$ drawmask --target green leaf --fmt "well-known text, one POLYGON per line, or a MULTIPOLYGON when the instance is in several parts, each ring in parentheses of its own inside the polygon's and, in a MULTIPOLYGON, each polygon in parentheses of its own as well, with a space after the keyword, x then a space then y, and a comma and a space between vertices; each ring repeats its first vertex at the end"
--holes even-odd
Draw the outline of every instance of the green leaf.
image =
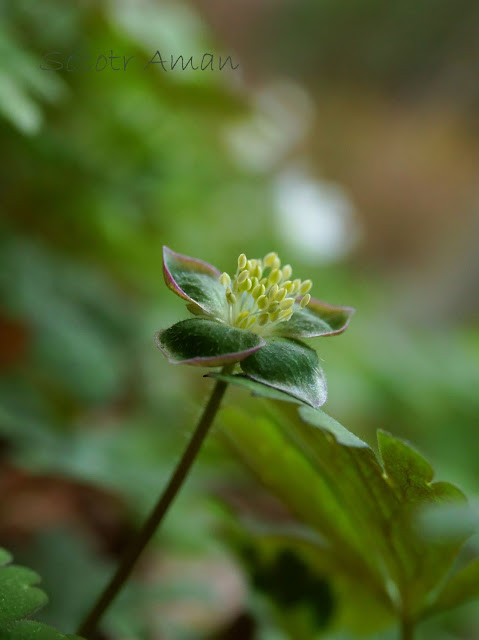
POLYGON ((53 628, 42 623, 26 620, 22 620, 10 626, 4 630, 0 630, 0 640, 82 640, 77 636, 70 635, 66 636, 53 628))
POLYGON ((434 472, 430 464, 416 451, 410 446, 404 442, 395 438, 386 432, 379 430, 377 435, 379 448, 382 461, 390 482, 403 500, 410 501, 419 501, 431 495, 430 484, 434 476, 434 472))
POLYGON ((433 482, 434 472, 431 466, 412 446, 379 429, 378 434, 379 449, 388 482, 399 500, 402 508, 396 519, 395 526, 402 533, 403 537, 410 536, 409 552, 405 568, 405 578, 407 585, 408 596, 415 605, 415 610, 419 611, 426 601, 427 594, 439 584, 449 570, 462 544, 469 537, 470 532, 459 531, 456 535, 431 537, 425 534, 420 522, 424 511, 435 505, 464 504, 465 495, 455 486, 446 482, 433 482))
POLYGON ((36 573, 29 569, 9 564, 12 559, 10 555, 6 550, 2 549, 0 555, 0 626, 8 624, 31 615, 36 611, 47 603, 48 599, 45 593, 35 586, 40 582, 40 577, 36 573))
POLYGON ((207 319, 192 318, 177 323, 168 329, 158 332, 155 336, 155 342, 172 364, 187 364, 199 366, 218 366, 228 363, 238 362, 255 352, 266 344, 263 338, 249 331, 236 328, 207 319))
POLYGON ((223 318, 227 310, 227 303, 225 295, 225 290, 219 280, 220 272, 214 267, 203 261, 176 253, 165 246, 163 250, 163 269, 165 282, 172 291, 190 303, 196 309, 195 313, 203 313, 216 317, 223 318))
POLYGON ((450 609, 463 603, 473 599, 479 598, 479 558, 476 559, 449 578, 446 582, 427 613, 430 614, 450 609))
POLYGON ((270 399, 284 401, 296 404, 303 404, 303 401, 290 395, 285 393, 240 374, 236 375, 230 375, 218 373, 211 373, 206 376, 212 378, 219 379, 251 391, 252 395, 270 399))
MULTIPOLYGON (((368 524, 368 516, 373 513, 375 523, 378 506, 372 497, 373 508, 366 510, 357 495, 369 490, 345 447, 338 445, 331 433, 305 425, 270 419, 262 415, 246 415, 235 410, 224 409, 221 415, 223 427, 222 433, 228 442, 265 486, 277 496, 300 522, 310 527, 319 535, 322 542, 315 545, 312 538, 310 544, 316 547, 320 569, 332 577, 340 576, 369 591, 382 606, 391 610, 389 595, 384 592, 382 570, 377 567, 375 540, 370 537, 371 527, 364 529, 368 524), (313 450, 304 438, 308 433, 318 440, 313 450), (314 458, 315 454, 321 456, 321 462, 314 458)), ((364 465, 372 464, 368 476, 376 475, 381 482, 381 470, 372 451, 366 447, 354 447, 354 451, 365 458, 364 465)))
MULTIPOLYGON (((367 549, 367 558, 370 573, 379 581, 390 580, 400 586, 404 581, 404 557, 408 555, 404 547, 404 541, 393 526, 394 518, 400 509, 398 501, 385 480, 382 468, 371 448, 364 442, 323 411, 302 407, 299 412, 302 419, 315 429, 300 423, 296 426, 293 438, 303 453, 321 473, 326 474, 330 482, 337 485, 337 493, 340 498, 340 508, 348 511, 353 522, 352 527, 355 531, 355 536, 350 539, 358 551, 367 549)), ((386 591, 384 597, 390 597, 386 591)))
POLYGON ((246 375, 256 381, 288 394, 314 407, 324 404, 327 397, 327 390, 325 377, 320 367, 316 351, 301 342, 289 339, 272 337, 266 339, 266 346, 251 355, 241 362, 241 367, 246 375))
POLYGON ((12 559, 10 553, 4 549, 0 547, 0 640, 82 640, 78 636, 70 635, 66 636, 51 627, 41 623, 25 619, 33 614, 48 602, 48 598, 44 592, 35 586, 40 582, 40 577, 33 571, 27 568, 10 564, 12 559))
POLYGON ((355 447, 370 450, 369 446, 363 441, 330 416, 319 409, 312 409, 308 407, 301 407, 299 412, 304 421, 312 425, 330 433, 335 439, 339 443, 348 447, 355 447))
POLYGON ((450 568, 465 537, 461 535, 448 538, 426 538, 416 525, 419 509, 437 503, 456 503, 464 499, 462 493, 454 486, 444 482, 433 482, 433 470, 425 459, 403 442, 383 433, 378 434, 384 468, 370 447, 321 410, 302 406, 298 411, 303 421, 291 422, 275 413, 269 418, 224 411, 222 416, 227 440, 267 488, 280 498, 301 523, 310 527, 320 536, 321 543, 311 538, 309 545, 316 548, 317 563, 332 580, 343 579, 349 593, 360 592, 384 611, 397 617, 403 609, 414 619, 425 615, 442 580, 450 568))
POLYGON ((354 308, 334 306, 328 304, 314 299, 311 299, 306 308, 302 309, 299 304, 295 304, 295 310, 290 320, 282 323, 276 329, 275 334, 285 337, 296 338, 306 338, 335 335, 345 331, 354 312, 354 308))

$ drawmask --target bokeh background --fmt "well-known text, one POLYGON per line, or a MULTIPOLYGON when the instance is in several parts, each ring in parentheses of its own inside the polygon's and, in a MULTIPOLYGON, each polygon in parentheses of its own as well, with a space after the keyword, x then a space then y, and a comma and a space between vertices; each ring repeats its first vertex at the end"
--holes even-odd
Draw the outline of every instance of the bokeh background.
MULTIPOLYGON (((114 566, 126 540, 153 503, 181 451, 211 385, 197 369, 170 366, 153 344, 153 332, 188 316, 183 304, 162 284, 162 244, 231 271, 240 252, 256 258, 274 249, 304 278, 311 277, 317 298, 358 308, 350 327, 342 337, 314 341, 330 384, 326 411, 373 445, 377 427, 410 439, 433 464, 438 478, 456 483, 472 498, 479 490, 479 345, 478 320, 479 240, 479 6, 472 0, 404 0, 399 3, 342 0, 136 1, 9 0, 0 4, 0 457, 0 542, 40 573, 52 601, 39 617, 71 633, 114 566), (158 49, 165 57, 214 55, 214 70, 185 71, 146 64, 158 49), (136 56, 125 70, 79 71, 70 57, 78 54, 136 56), (65 68, 46 72, 45 53, 55 51, 65 68), (218 69, 219 55, 239 66, 218 69)), ((327 585, 287 549, 261 573, 252 553, 244 555, 241 518, 276 514, 277 504, 263 493, 216 437, 212 437, 164 528, 141 563, 133 581, 105 621, 105 638, 124 640, 300 640, 317 637, 348 640, 361 630, 336 628, 327 585), (295 609, 284 590, 296 583, 301 606, 326 618, 330 627, 313 624, 309 635, 294 629, 295 609)), ((423 638, 473 640, 479 633, 479 607, 473 603, 432 622, 422 630, 423 638)), ((228 391, 231 406, 253 402, 243 391, 228 391)))

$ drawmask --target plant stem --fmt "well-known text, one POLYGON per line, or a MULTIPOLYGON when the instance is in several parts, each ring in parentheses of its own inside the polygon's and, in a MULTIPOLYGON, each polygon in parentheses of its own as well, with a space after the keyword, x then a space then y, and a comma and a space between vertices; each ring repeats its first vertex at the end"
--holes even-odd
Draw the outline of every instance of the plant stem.
POLYGON ((404 617, 401 621, 401 640, 414 640, 414 623, 410 620, 404 617))
MULTIPOLYGON (((115 573, 86 617, 81 624, 77 633, 84 638, 92 638, 101 619, 127 580, 140 555, 161 523, 184 481, 198 453, 218 410, 228 382, 217 380, 211 396, 203 412, 196 428, 182 457, 178 463, 166 487, 146 522, 127 548, 115 573)), ((226 365, 221 373, 230 373, 232 365, 226 365)))

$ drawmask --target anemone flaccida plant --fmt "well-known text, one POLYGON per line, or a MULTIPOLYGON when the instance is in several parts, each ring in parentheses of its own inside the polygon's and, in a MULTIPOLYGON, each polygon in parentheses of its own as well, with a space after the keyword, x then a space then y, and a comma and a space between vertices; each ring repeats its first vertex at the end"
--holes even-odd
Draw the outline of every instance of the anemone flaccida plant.
MULTIPOLYGON (((298 533, 261 527, 248 530, 253 545, 258 534, 271 545, 291 544, 332 586, 331 592, 343 608, 337 619, 362 635, 385 630, 385 626, 397 625, 401 640, 414 640, 417 626, 430 617, 479 596, 479 557, 465 563, 459 555, 472 530, 465 495, 453 484, 434 480, 434 469, 412 446, 384 431, 377 430, 377 452, 320 409, 326 399, 326 382, 315 351, 302 341, 308 338, 339 335, 347 328, 354 309, 326 304, 311 297, 312 281, 294 278, 291 265, 282 265, 276 253, 269 253, 260 259, 249 259, 241 253, 233 277, 200 260, 163 248, 165 285, 185 301, 192 316, 156 333, 155 342, 171 363, 212 368, 207 376, 215 379, 214 387, 189 442, 149 518, 130 542, 113 576, 78 629, 78 637, 94 640, 98 623, 126 581, 139 556, 163 520, 188 473, 216 415, 228 384, 244 387, 255 395, 297 404, 299 421, 279 408, 260 413, 249 406, 223 409, 221 420, 223 438, 261 483, 293 513, 299 525, 298 533)), ((317 627, 300 635, 316 638, 317 627)))
POLYGON ((202 260, 177 253, 164 246, 163 251, 163 270, 166 286, 188 303, 187 307, 193 316, 155 334, 155 343, 172 364, 182 364, 219 369, 208 374, 218 379, 186 449, 152 513, 125 553, 115 574, 80 627, 78 634, 90 639, 103 615, 124 584, 142 551, 158 527, 181 486, 216 415, 226 388, 229 382, 249 387, 256 393, 274 398, 279 396, 312 408, 323 406, 327 396, 326 379, 320 367, 317 352, 304 343, 302 339, 340 334, 346 329, 354 310, 349 307, 334 306, 311 298, 312 281, 293 278, 293 268, 288 264, 282 266, 278 255, 272 251, 260 259, 248 259, 244 253, 239 256, 233 277, 202 260))
POLYGON ((187 308, 195 317, 178 322, 169 328, 158 332, 155 337, 156 343, 171 363, 208 367, 221 367, 261 384, 285 393, 314 407, 319 407, 326 401, 327 393, 325 377, 320 367, 317 352, 301 340, 309 338, 336 335, 345 331, 354 310, 349 307, 334 306, 311 297, 312 280, 293 279, 293 270, 289 264, 282 266, 277 253, 269 253, 262 259, 248 259, 244 253, 239 256, 235 273, 233 277, 198 259, 178 254, 164 247, 164 275, 167 286, 187 302, 187 308))

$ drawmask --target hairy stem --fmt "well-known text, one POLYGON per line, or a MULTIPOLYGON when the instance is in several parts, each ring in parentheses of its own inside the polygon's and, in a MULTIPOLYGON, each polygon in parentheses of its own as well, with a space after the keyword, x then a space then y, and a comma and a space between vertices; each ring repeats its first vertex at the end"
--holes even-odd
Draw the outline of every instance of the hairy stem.
MULTIPOLYGON (((227 386, 225 381, 217 380, 211 396, 203 412, 196 428, 183 455, 177 465, 166 487, 153 510, 141 529, 130 543, 122 557, 115 573, 84 620, 81 624, 77 633, 87 639, 93 638, 99 622, 120 591, 127 580, 139 557, 155 532, 161 524, 170 506, 174 500, 186 477, 198 453, 218 410, 227 386)), ((223 368, 222 373, 229 373, 233 366, 228 365, 223 368)))

